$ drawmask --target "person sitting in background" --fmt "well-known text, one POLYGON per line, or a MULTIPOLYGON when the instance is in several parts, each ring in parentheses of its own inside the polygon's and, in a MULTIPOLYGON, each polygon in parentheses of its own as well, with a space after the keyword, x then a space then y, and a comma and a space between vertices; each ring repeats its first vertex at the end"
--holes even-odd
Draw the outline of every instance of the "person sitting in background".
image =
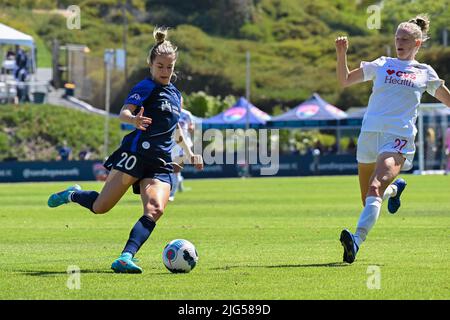
POLYGON ((4 61, 3 59, 2 70, 2 74, 9 74, 13 73, 16 68, 15 55, 14 51, 13 51, 10 49, 9 49, 6 54, 4 61))
POLYGON ((6 59, 10 60, 15 59, 15 55, 14 51, 10 48, 9 48, 6 54, 6 59))

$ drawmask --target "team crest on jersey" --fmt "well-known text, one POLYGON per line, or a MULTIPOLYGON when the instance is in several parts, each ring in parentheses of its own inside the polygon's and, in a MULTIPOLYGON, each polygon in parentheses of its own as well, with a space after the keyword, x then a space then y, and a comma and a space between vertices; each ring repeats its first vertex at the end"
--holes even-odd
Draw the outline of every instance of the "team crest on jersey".
POLYGON ((165 100, 161 103, 160 107, 161 111, 167 111, 173 113, 175 113, 177 115, 181 114, 180 113, 177 106, 176 105, 172 105, 169 101, 165 100))
POLYGON ((144 141, 142 144, 142 148, 146 150, 150 148, 150 143, 148 141, 144 141))
POLYGON ((164 100, 161 105, 161 110, 163 111, 167 111, 172 112, 172 105, 166 100, 164 100))

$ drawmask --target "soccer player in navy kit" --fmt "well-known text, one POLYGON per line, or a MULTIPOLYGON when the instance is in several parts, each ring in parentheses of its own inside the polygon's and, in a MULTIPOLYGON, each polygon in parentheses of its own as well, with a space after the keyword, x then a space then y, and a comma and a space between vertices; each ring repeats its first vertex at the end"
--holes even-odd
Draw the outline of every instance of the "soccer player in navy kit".
POLYGON ((152 77, 139 82, 131 91, 120 112, 120 119, 124 122, 135 125, 136 129, 124 137, 119 148, 105 161, 104 166, 111 171, 100 194, 95 191, 84 191, 77 185, 68 188, 64 191, 52 194, 48 200, 48 205, 53 208, 69 202, 75 202, 89 209, 94 213, 99 214, 108 212, 118 202, 131 185, 135 194, 140 192, 144 213, 131 230, 129 238, 119 258, 112 263, 111 267, 115 272, 124 273, 142 273, 142 268, 137 265, 134 256, 153 231, 156 222, 162 215, 167 204, 172 183, 171 176, 173 169, 171 154, 175 141, 181 145, 197 169, 203 169, 203 160, 201 155, 194 155, 182 136, 182 130, 176 130, 182 106, 182 98, 180 93, 170 81, 172 77, 177 56, 177 49, 170 41, 166 40, 167 30, 157 27, 154 32, 156 43, 150 51, 147 59, 152 77))

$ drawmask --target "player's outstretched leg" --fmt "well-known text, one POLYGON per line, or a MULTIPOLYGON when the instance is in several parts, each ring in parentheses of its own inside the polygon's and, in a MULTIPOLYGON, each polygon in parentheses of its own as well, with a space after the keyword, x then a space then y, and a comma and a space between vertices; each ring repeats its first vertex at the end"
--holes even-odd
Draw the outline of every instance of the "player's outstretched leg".
POLYGON ((405 180, 400 178, 393 182, 393 185, 397 186, 397 192, 395 196, 388 199, 388 211, 392 214, 396 213, 400 207, 401 205, 400 197, 405 188, 407 184, 405 180))
POLYGON ((75 191, 80 191, 81 187, 80 186, 76 184, 76 185, 68 187, 68 188, 60 192, 52 194, 49 198, 48 201, 48 206, 54 208, 52 207, 57 207, 61 205, 72 201, 70 199, 71 194, 75 191))
POLYGON ((111 268, 114 272, 119 273, 142 273, 142 268, 135 264, 136 261, 137 263, 137 259, 133 258, 133 257, 132 253, 128 252, 123 252, 118 259, 117 259, 112 263, 111 268))
POLYGON ((356 243, 353 235, 349 230, 345 229, 341 231, 340 239, 341 243, 344 248, 343 261, 349 263, 353 263, 356 257, 356 255, 359 249, 356 243))

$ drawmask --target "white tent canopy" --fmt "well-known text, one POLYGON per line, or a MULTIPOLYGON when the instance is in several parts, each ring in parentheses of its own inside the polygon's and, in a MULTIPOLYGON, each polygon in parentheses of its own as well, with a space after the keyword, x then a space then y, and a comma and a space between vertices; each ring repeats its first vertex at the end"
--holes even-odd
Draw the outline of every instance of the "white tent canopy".
POLYGON ((34 41, 32 37, 26 34, 12 28, 1 23, 0 24, 0 43, 3 44, 14 44, 32 47, 34 47, 34 41))
POLYGON ((36 69, 35 52, 35 45, 33 37, 10 27, 1 23, 0 24, 0 45, 6 44, 13 45, 29 46, 31 49, 33 71, 34 73, 36 69))

